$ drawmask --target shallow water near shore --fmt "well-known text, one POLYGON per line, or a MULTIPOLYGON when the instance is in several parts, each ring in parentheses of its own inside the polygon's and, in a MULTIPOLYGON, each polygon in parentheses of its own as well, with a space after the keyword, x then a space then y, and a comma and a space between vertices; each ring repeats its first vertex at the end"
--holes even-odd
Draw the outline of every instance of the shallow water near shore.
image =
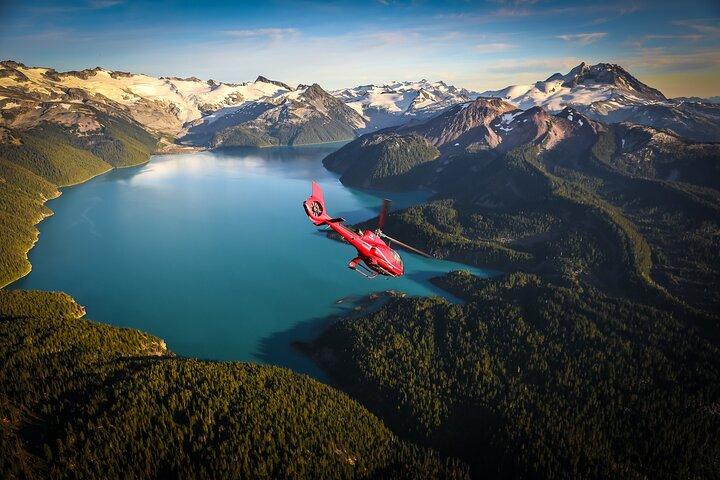
POLYGON ((429 278, 462 268, 487 277, 487 272, 450 262, 428 259, 402 251, 406 274, 403 278, 369 280, 346 268, 355 252, 351 246, 331 240, 309 222, 300 204, 310 195, 310 179, 322 185, 329 214, 346 218, 351 224, 376 216, 384 197, 392 198, 394 210, 421 202, 428 194, 367 192, 344 187, 333 174, 323 168, 322 159, 339 145, 293 148, 245 149, 156 156, 144 166, 115 170, 80 185, 63 189, 63 195, 47 204, 55 213, 39 225, 40 239, 29 255, 33 271, 9 287, 67 292, 87 308, 87 317, 99 322, 143 330, 164 339, 175 354, 205 359, 278 364, 323 380, 323 374, 308 359, 288 345, 293 340, 310 340, 318 334, 325 318, 352 308, 351 302, 335 303, 341 299, 353 299, 375 291, 398 290, 411 295, 450 295, 429 283, 429 278))

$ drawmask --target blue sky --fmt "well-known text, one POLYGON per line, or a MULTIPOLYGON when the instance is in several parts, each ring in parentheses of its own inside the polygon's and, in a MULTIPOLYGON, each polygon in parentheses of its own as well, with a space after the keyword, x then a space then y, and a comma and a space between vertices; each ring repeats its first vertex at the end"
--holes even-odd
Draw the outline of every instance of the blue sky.
POLYGON ((720 0, 653 1, 647 0, 606 1, 500 0, 476 1, 307 1, 203 2, 104 0, 61 2, 0 0, 0 57, 35 66, 49 66, 61 71, 98 66, 159 76, 194 76, 229 82, 250 81, 260 74, 292 84, 317 82, 329 89, 395 80, 436 79, 479 91, 543 79, 556 71, 565 72, 582 61, 618 63, 645 82, 669 95, 720 95, 720 0))

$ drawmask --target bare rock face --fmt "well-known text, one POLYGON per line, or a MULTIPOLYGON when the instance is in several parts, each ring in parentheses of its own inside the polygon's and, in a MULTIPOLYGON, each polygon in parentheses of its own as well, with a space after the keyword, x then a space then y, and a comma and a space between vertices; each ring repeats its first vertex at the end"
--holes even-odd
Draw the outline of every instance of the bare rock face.
POLYGON ((452 107, 437 117, 419 126, 412 126, 402 127, 400 131, 412 132, 420 134, 436 146, 440 148, 451 143, 468 144, 478 142, 482 142, 493 148, 502 141, 490 125, 494 120, 505 113, 517 110, 513 105, 498 99, 480 98, 474 101, 452 107))

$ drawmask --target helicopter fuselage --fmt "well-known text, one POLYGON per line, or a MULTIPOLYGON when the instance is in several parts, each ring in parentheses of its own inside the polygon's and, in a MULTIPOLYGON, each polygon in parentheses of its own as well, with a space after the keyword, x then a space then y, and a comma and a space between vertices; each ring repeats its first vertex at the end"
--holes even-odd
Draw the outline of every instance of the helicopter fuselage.
POLYGON ((403 273, 403 265, 402 260, 398 253, 387 245, 384 241, 373 232, 369 230, 357 233, 349 229, 338 222, 334 223, 329 223, 329 226, 340 235, 349 243, 355 247, 358 253, 357 258, 351 261, 349 265, 350 268, 356 268, 360 260, 370 269, 378 274, 393 277, 401 276, 403 273))
POLYGON ((347 266, 371 279, 379 275, 391 277, 397 277, 403 275, 403 261, 397 252, 389 247, 378 235, 382 233, 378 229, 377 233, 368 230, 358 232, 342 225, 344 219, 330 217, 326 211, 322 191, 316 183, 312 181, 312 195, 303 204, 304 210, 314 225, 319 226, 326 225, 334 230, 346 241, 355 247, 358 254, 347 266))

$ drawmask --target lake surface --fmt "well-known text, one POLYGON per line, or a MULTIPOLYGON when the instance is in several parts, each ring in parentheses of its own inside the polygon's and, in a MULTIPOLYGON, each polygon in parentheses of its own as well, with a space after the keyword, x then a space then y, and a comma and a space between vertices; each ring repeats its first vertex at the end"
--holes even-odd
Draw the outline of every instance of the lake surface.
POLYGON ((331 240, 310 223, 301 205, 310 194, 312 179, 322 185, 329 214, 357 222, 376 216, 384 197, 392 198, 394 210, 422 201, 427 195, 368 192, 346 188, 322 166, 322 159, 339 145, 292 148, 253 149, 156 156, 147 165, 113 171, 77 186, 63 189, 63 195, 47 204, 56 213, 39 224, 40 240, 28 255, 33 267, 31 274, 14 283, 11 288, 65 291, 87 308, 87 317, 100 322, 144 330, 166 340, 169 348, 179 355, 218 360, 249 361, 282 365, 319 378, 324 377, 311 362, 292 348, 288 342, 315 338, 325 317, 353 307, 350 303, 337 304, 338 299, 350 299, 376 291, 395 289, 411 295, 448 295, 427 281, 447 271, 470 268, 451 262, 428 259, 402 251, 406 275, 402 278, 369 280, 346 267, 356 252, 351 246, 331 240))

